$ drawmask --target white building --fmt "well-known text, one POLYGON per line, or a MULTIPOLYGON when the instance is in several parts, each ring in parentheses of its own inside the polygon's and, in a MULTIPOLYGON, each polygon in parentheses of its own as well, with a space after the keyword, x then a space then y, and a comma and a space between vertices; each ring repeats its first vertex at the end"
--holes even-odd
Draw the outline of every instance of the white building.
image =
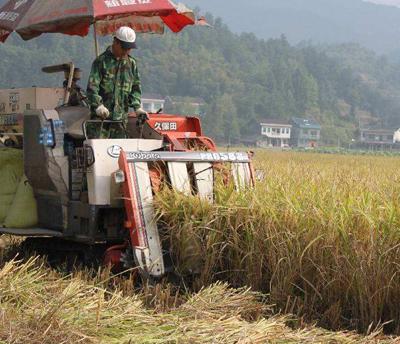
POLYGON ((274 121, 267 122, 265 123, 261 123, 261 134, 263 138, 259 143, 259 146, 264 147, 279 147, 283 148, 285 147, 289 147, 290 138, 291 138, 292 125, 278 121, 274 121))
POLYGON ((393 143, 400 143, 400 129, 399 129, 395 131, 393 139, 393 143))
POLYGON ((143 94, 142 97, 142 108, 146 111, 150 113, 155 113, 161 109, 164 109, 166 100, 162 96, 155 94, 143 94))

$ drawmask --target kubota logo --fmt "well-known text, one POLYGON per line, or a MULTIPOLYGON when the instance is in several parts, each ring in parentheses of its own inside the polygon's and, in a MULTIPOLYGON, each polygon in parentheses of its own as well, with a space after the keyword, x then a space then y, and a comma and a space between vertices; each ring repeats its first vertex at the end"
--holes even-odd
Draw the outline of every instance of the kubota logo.
POLYGON ((119 146, 116 145, 109 147, 107 151, 110 156, 114 158, 119 158, 120 154, 122 150, 123 149, 119 146))
POLYGON ((17 1, 16 2, 14 8, 14 10, 16 10, 21 6, 27 3, 29 1, 27 0, 19 0, 17 1))

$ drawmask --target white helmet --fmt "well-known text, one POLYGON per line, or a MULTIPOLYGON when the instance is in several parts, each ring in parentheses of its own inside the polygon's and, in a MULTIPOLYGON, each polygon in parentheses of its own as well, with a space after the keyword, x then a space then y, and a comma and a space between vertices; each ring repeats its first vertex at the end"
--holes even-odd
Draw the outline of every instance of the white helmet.
POLYGON ((137 48, 135 41, 136 41, 136 34, 134 30, 129 27, 125 26, 121 27, 115 32, 114 37, 119 40, 123 49, 130 49, 137 48))

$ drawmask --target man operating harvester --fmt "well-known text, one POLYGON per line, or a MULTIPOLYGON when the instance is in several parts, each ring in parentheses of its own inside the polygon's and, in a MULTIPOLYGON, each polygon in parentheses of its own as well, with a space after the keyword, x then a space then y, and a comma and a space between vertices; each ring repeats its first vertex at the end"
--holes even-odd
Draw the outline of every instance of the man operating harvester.
POLYGON ((141 86, 139 73, 135 59, 129 55, 131 49, 136 48, 136 34, 134 30, 128 27, 121 27, 115 32, 114 37, 113 44, 93 62, 87 89, 87 97, 91 110, 93 120, 100 120, 115 121, 115 123, 110 122, 98 123, 90 123, 88 130, 88 134, 89 138, 127 138, 126 129, 128 121, 128 113, 130 108, 133 108, 138 118, 143 121, 148 119, 148 115, 141 107, 141 86))

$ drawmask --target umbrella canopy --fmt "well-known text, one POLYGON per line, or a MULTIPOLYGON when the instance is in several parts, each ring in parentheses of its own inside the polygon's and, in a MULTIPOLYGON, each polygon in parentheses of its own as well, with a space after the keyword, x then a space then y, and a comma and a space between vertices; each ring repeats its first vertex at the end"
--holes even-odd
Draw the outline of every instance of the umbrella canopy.
POLYGON ((95 23, 95 32, 102 35, 110 34, 122 26, 130 26, 138 32, 162 33, 166 24, 174 32, 178 32, 188 25, 193 25, 196 21, 193 12, 181 4, 176 5, 169 0, 49 0, 9 0, 0 10, 0 41, 4 42, 12 31, 16 31, 25 41, 34 38, 44 33, 61 33, 71 35, 87 36, 90 25, 95 23))

